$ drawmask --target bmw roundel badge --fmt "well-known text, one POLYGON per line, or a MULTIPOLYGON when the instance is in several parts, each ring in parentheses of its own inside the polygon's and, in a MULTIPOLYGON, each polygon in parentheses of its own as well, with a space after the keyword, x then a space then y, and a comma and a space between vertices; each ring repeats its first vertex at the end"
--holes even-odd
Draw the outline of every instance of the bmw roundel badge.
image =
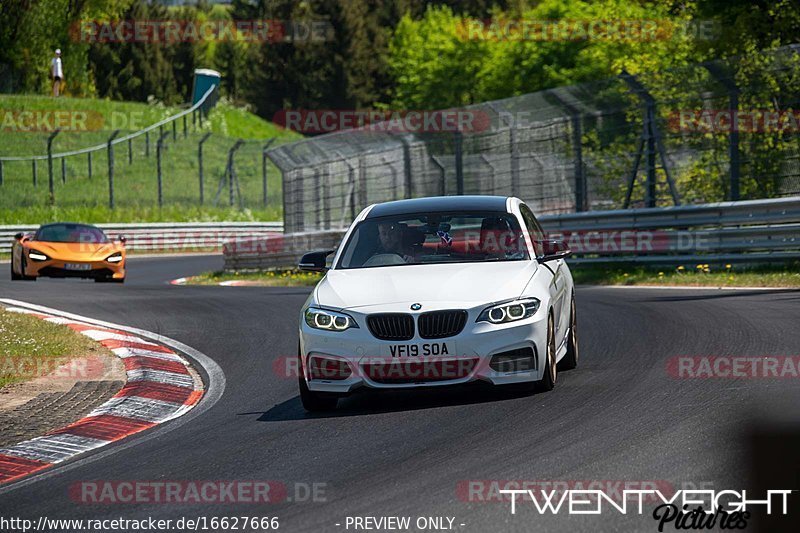
POLYGON ((410 306, 411 310, 417 311, 415 310, 420 310, 422 306, 418 303, 415 303, 410 306))

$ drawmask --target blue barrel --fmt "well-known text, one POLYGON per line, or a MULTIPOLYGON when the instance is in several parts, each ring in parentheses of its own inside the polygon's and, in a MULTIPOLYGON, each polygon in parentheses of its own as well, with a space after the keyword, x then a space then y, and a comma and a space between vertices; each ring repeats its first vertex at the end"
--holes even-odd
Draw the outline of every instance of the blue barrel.
POLYGON ((194 78, 192 96, 192 105, 197 104, 210 87, 216 87, 216 89, 201 107, 202 111, 207 114, 210 109, 214 106, 218 98, 219 88, 221 77, 220 73, 211 69, 196 69, 194 72, 194 78))

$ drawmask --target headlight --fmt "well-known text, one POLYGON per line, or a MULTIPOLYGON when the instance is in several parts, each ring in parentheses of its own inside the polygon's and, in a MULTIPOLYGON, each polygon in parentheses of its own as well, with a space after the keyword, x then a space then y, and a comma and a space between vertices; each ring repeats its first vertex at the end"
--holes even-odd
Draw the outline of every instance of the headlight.
POLYGON ((122 261, 122 255, 119 251, 106 258, 106 261, 110 263, 117 263, 122 261))
POLYGON ((354 319, 347 314, 315 308, 308 308, 305 313, 305 322, 312 328, 331 331, 343 331, 349 328, 359 328, 354 319))
POLYGON ((34 250, 30 250, 28 254, 29 258, 35 261, 46 261, 50 258, 49 257, 42 253, 34 250))
POLYGON ((484 309, 478 317, 477 322, 488 322, 498 324, 511 322, 529 318, 535 314, 539 307, 540 301, 535 298, 517 300, 494 306, 484 309))

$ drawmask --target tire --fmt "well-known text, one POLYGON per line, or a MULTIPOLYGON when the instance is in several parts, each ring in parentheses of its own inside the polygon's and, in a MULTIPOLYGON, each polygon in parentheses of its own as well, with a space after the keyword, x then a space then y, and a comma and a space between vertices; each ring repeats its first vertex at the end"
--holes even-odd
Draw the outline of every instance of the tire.
POLYGON ((571 299, 570 316, 570 325, 569 338, 567 339, 566 354, 559 363, 559 370, 570 370, 576 368, 578 364, 579 352, 579 347, 577 335, 576 307, 574 293, 571 299))
POLYGON ((125 279, 126 278, 121 278, 117 279, 110 277, 105 277, 94 278, 95 283, 120 283, 120 284, 124 283, 125 279))
POLYGON ((547 345, 547 351, 545 365, 546 365, 544 374, 542 378, 537 384, 537 390, 540 392, 547 392, 553 390, 557 379, 556 348, 553 316, 549 313, 548 320, 547 345))
POLYGON ((35 276, 29 276, 25 275, 26 263, 24 252, 21 258, 21 266, 20 271, 21 269, 20 278, 21 280, 30 281, 36 281, 37 277, 35 276))
POLYGON ((13 261, 13 257, 11 263, 10 261, 11 280, 13 281, 17 281, 22 279, 22 276, 14 271, 13 261))
POLYGON ((301 374, 298 379, 298 383, 300 394, 301 402, 305 410, 309 412, 322 412, 334 410, 338 403, 338 398, 334 396, 325 396, 309 390, 304 375, 302 375, 302 363, 298 354, 299 367, 301 374))

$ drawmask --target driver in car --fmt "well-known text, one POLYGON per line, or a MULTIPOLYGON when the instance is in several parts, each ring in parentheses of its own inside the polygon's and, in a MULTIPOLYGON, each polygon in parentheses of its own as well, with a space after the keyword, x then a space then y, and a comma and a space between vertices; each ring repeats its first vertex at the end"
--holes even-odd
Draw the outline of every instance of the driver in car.
POLYGON ((405 231, 408 228, 398 223, 387 223, 378 224, 378 234, 382 253, 393 253, 402 257, 405 262, 410 263, 414 262, 414 258, 413 253, 410 247, 406 246, 405 231))

